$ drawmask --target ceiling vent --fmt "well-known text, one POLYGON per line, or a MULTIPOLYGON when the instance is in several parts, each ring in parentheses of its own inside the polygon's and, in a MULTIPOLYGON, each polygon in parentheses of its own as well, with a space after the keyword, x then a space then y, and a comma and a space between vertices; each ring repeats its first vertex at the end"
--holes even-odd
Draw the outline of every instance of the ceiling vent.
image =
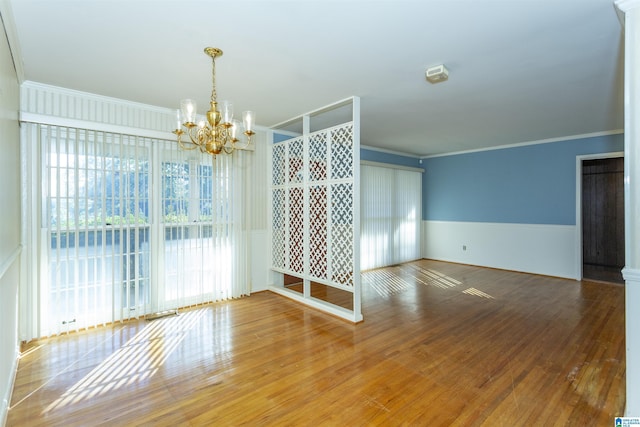
POLYGON ((426 69, 426 80, 433 84, 441 82, 448 80, 448 71, 443 64, 426 69))

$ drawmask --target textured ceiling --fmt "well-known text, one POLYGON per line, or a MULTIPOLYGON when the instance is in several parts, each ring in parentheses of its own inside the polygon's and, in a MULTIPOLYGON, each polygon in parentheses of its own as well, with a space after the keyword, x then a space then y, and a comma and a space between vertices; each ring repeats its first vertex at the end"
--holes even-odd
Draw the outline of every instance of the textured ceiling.
POLYGON ((269 126, 353 95, 361 97, 361 144, 421 156, 616 130, 623 128, 623 85, 622 30, 611 0, 439 0, 322 1, 64 0, 10 0, 26 80, 44 83, 164 107, 177 108, 180 98, 193 98, 206 108, 210 92, 210 60, 202 51, 207 45, 221 48, 225 54, 217 61, 218 99, 231 99, 237 112, 248 109, 256 111, 258 125, 269 126), (449 81, 433 85, 425 81, 425 69, 443 63, 450 71, 449 81))

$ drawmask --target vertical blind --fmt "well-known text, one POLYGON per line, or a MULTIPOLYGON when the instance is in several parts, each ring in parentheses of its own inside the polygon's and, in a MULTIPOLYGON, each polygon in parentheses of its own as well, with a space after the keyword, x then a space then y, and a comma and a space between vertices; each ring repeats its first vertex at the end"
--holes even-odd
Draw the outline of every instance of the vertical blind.
POLYGON ((93 326, 142 314, 149 299, 149 237, 150 217, 148 207, 149 201, 150 141, 145 139, 70 128, 52 127, 41 127, 39 135, 42 149, 42 225, 41 268, 49 273, 40 275, 40 327, 44 335, 93 326))
POLYGON ((38 272, 29 275, 28 288, 22 294, 27 300, 24 305, 25 340, 98 325, 164 310, 240 296, 248 293, 245 269, 242 206, 245 198, 243 169, 233 164, 242 161, 242 155, 211 157, 194 151, 186 152, 178 149, 175 143, 147 138, 95 131, 24 123, 23 143, 29 145, 27 161, 40 168, 40 179, 34 174, 27 175, 30 209, 39 209, 39 215, 30 215, 40 230, 36 260, 28 267, 38 272))
POLYGON ((164 282, 159 305, 187 306, 205 301, 216 301, 248 294, 243 223, 244 186, 243 173, 246 169, 241 164, 244 160, 244 152, 235 152, 233 156, 221 155, 214 158, 196 151, 188 152, 177 149, 176 144, 169 144, 162 152, 162 187, 163 255, 161 276, 164 282))
POLYGON ((361 172, 361 269, 366 270, 414 260, 420 258, 420 234, 422 194, 421 183, 422 177, 420 172, 386 167, 381 167, 362 164, 361 172))

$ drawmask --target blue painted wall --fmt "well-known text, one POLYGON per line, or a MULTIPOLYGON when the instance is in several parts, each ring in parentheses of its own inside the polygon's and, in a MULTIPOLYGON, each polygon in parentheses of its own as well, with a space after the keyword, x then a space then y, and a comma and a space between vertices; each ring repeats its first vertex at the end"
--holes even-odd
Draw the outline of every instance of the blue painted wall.
POLYGON ((422 167, 427 170, 423 175, 423 220, 511 223, 575 225, 576 175, 576 156, 581 155, 624 151, 623 134, 617 134, 548 143, 430 158, 423 159, 422 167))
POLYGON ((416 157, 406 156, 362 148, 361 147, 360 154, 361 160, 371 161, 398 165, 419 168, 424 167, 420 163, 420 159, 416 157))
POLYGON ((273 144, 288 140, 289 139, 294 138, 294 136, 287 135, 274 132, 273 137, 273 144))

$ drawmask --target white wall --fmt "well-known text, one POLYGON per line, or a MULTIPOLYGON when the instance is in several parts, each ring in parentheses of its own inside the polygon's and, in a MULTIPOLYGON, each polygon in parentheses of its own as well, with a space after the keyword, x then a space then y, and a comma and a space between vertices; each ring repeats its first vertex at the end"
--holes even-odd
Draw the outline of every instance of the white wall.
POLYGON ((271 251, 269 244, 269 235, 268 230, 264 229, 265 230, 252 230, 251 237, 251 293, 263 291, 267 290, 270 283, 271 251))
POLYGON ((259 131, 255 138, 255 150, 252 157, 252 172, 250 194, 251 200, 249 216, 251 243, 250 263, 251 293, 267 290, 269 283, 271 261, 270 257, 271 251, 267 224, 268 208, 267 210, 269 177, 267 172, 268 164, 268 148, 271 138, 267 131, 259 131))
POLYGON ((581 272, 577 271, 576 256, 576 227, 563 225, 520 224, 440 221, 422 221, 422 254, 424 258, 546 275, 580 280, 581 272))
POLYGON ((3 2, 0 9, 3 18, 0 22, 0 180, 3 188, 0 192, 0 206, 2 206, 2 221, 0 221, 0 400, 0 422, 4 425, 10 398, 19 350, 17 308, 17 297, 20 274, 20 256, 21 252, 20 233, 20 152, 18 116, 19 102, 19 84, 17 74, 13 64, 12 52, 7 39, 4 25, 6 6, 3 2))

